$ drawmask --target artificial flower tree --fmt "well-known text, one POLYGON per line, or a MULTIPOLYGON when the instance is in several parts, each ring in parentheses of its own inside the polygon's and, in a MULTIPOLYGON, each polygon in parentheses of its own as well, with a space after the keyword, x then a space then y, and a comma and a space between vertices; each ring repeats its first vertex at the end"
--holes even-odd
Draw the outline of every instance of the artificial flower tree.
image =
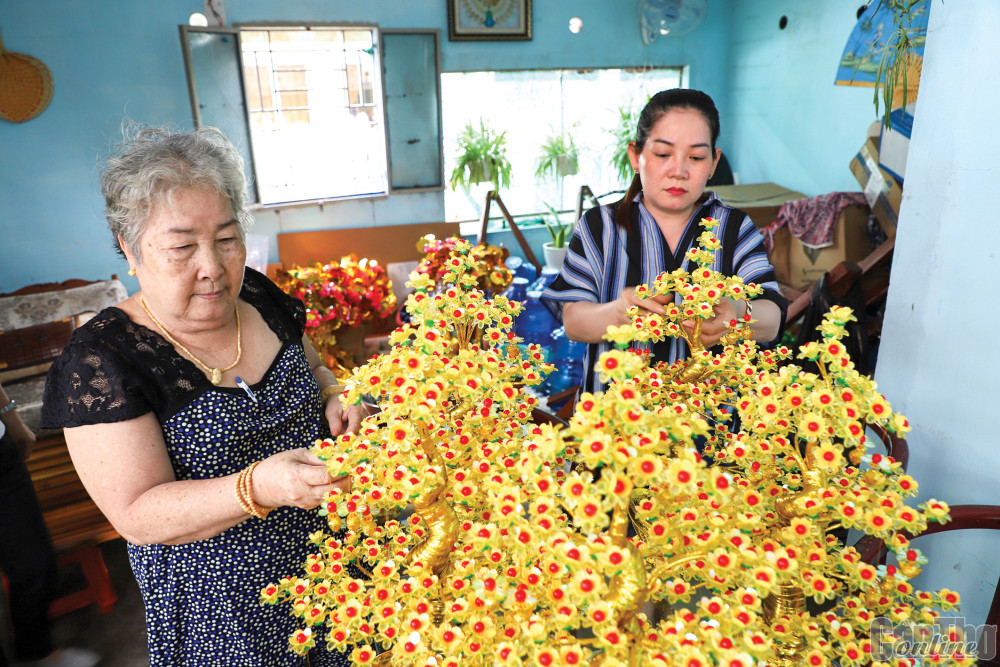
MULTIPOLYGON (((955 596, 916 591, 909 582, 923 560, 901 533, 947 517, 947 506, 931 500, 921 511, 904 504, 917 488, 896 462, 870 451, 863 424, 874 422, 901 433, 908 427, 867 379, 854 371, 839 342, 850 314, 838 309, 823 324, 824 341, 804 347, 800 355, 820 364, 815 376, 787 363, 790 351, 760 352, 749 338, 748 323, 733 323, 720 351, 698 351, 694 360, 672 365, 650 363, 647 355, 626 349, 631 342, 684 334, 680 320, 710 318, 719 299, 755 293, 756 287, 711 272, 712 223, 708 222, 701 249, 693 251, 691 275, 671 274, 639 293, 678 293, 681 307, 659 319, 633 312, 633 324, 608 332, 621 347, 602 355, 597 364, 608 391, 582 395, 567 429, 528 424, 532 400, 519 385, 538 381, 542 372, 535 350, 520 357, 508 328, 515 308, 500 297, 488 302, 463 275, 461 248, 444 292, 432 296, 429 278, 415 280, 415 324, 394 334, 395 351, 356 371, 346 401, 373 395, 384 411, 366 421, 358 435, 318 442, 313 450, 327 459, 331 474, 352 474, 352 492, 327 502, 332 531, 347 526, 344 537, 317 534, 304 574, 267 586, 263 600, 289 603, 304 625, 289 639, 293 649, 304 653, 315 643, 314 627, 327 625, 326 640, 334 649, 349 650, 354 663, 403 665, 568 664, 708 666, 867 664, 874 656, 868 629, 877 616, 926 621, 953 605, 955 596), (830 534, 836 525, 883 538, 895 551, 900 565, 875 567, 830 534), (660 599, 677 606, 659 618, 647 618, 642 604, 660 599), (395 514, 410 502, 415 512, 405 520, 395 514), (352 576, 347 565, 362 566, 369 578, 352 576), (807 610, 806 597, 822 605, 807 610)), ((959 654, 938 656, 938 662, 963 664, 969 659, 959 654)))

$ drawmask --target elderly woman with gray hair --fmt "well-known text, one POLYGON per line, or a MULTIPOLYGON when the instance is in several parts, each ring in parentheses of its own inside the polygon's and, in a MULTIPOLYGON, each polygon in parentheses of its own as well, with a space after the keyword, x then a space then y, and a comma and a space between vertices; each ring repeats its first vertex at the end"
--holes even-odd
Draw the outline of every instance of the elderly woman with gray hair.
MULTIPOLYGON (((306 534, 325 527, 325 520, 314 511, 329 490, 349 488, 349 478, 331 480, 322 461, 301 448, 322 436, 356 430, 362 416, 360 408, 342 409, 333 377, 304 335, 305 307, 246 264, 244 239, 252 221, 246 206, 242 159, 221 133, 208 127, 182 134, 147 127, 108 160, 101 180, 107 216, 116 245, 140 283, 140 291, 81 326, 48 374, 42 426, 63 429, 69 450, 85 488, 127 542, 130 560, 145 603, 151 665, 293 665, 299 661, 287 648, 295 623, 287 608, 260 605, 259 590, 267 583, 300 570, 306 558, 306 534)), ((346 658, 317 649, 312 656, 312 665, 341 664, 346 658)))

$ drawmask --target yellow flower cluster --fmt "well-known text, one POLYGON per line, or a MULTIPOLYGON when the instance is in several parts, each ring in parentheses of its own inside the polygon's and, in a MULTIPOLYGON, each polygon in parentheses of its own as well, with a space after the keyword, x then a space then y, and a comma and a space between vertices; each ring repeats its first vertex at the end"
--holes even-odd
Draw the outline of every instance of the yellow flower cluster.
MULTIPOLYGON (((926 560, 903 535, 947 518, 948 506, 932 499, 916 510, 905 504, 918 487, 896 461, 877 452, 865 434, 872 423, 901 435, 909 428, 868 379, 855 371, 840 342, 851 313, 835 309, 822 324, 823 341, 805 346, 799 356, 817 365, 815 374, 790 364, 790 350, 759 351, 741 326, 719 354, 704 350, 694 377, 678 366, 650 366, 648 357, 618 348, 600 356, 597 369, 610 388, 601 394, 582 394, 567 428, 531 424, 535 400, 523 387, 539 382, 548 369, 537 348, 522 349, 510 328, 519 304, 488 298, 474 286, 467 250, 460 245, 444 264, 444 288, 418 276, 409 304, 414 321, 393 335, 393 350, 354 372, 347 401, 372 400, 380 409, 353 435, 315 443, 332 474, 351 474, 352 492, 329 497, 325 507, 333 534, 315 534, 302 574, 265 587, 262 602, 288 604, 303 626, 289 638, 292 649, 304 654, 322 637, 331 648, 347 652, 355 665, 661 665, 750 667, 792 661, 814 666, 875 664, 870 625, 880 615, 894 622, 930 622, 958 602, 956 593, 916 591, 911 582, 926 560), (832 531, 849 527, 884 540, 897 559, 895 566, 866 563, 832 531), (646 601, 685 604, 651 619, 639 610, 646 601), (823 603, 822 611, 807 611, 806 597, 823 603)), ((657 289, 695 294, 696 277, 663 277, 657 289)), ((753 288, 707 276, 720 298, 753 288)), ((706 263, 716 241, 708 230, 694 259, 706 263)), ((638 338, 658 336, 647 317, 632 329, 638 338)), ((964 656, 946 655, 936 663, 965 665, 964 656)))
MULTIPOLYGON (((700 342, 701 322, 716 315, 716 306, 725 298, 744 300, 759 295, 762 290, 759 286, 744 283, 740 276, 725 276, 711 268, 721 244, 715 233, 719 221, 705 217, 699 223, 704 229, 699 238, 699 245, 688 251, 687 257, 695 267, 690 271, 680 269, 662 274, 655 279, 653 285, 640 285, 634 290, 637 296, 648 299, 668 297, 663 316, 633 307, 629 310, 630 324, 610 328, 605 338, 622 345, 635 341, 658 341, 668 337, 683 337, 694 353, 704 349, 700 342), (681 324, 687 320, 695 324, 689 333, 681 324)), ((741 323, 734 320, 729 324, 733 330, 748 324, 748 317, 747 322, 741 323)), ((740 340, 733 336, 732 341, 740 340)))

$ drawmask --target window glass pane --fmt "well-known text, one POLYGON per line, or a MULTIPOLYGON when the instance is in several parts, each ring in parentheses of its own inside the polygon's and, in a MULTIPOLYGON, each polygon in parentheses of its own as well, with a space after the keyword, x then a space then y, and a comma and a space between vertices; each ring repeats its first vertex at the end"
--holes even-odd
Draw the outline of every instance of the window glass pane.
POLYGON ((292 70, 279 70, 277 76, 276 87, 285 90, 306 89, 306 75, 304 70, 300 69, 294 69, 292 70))
POLYGON ((343 32, 346 43, 352 48, 357 49, 370 49, 373 45, 373 37, 371 31, 349 30, 343 32))
POLYGON ((271 203, 379 193, 387 191, 387 170, 379 82, 374 75, 374 30, 313 28, 254 30, 244 44, 246 86, 259 100, 249 106, 261 201, 271 203))
POLYGON ((239 66, 240 42, 237 32, 231 29, 187 30, 187 26, 182 26, 181 36, 183 49, 189 57, 189 69, 187 73, 192 91, 192 105, 198 109, 194 116, 200 124, 220 128, 233 143, 244 160, 250 202, 260 201, 254 176, 250 131, 247 125, 247 109, 245 103, 245 81, 239 66))
MULTIPOLYGON (((512 215, 545 212, 545 202, 564 210, 573 210, 581 185, 587 185, 598 195, 625 188, 612 168, 612 131, 619 123, 619 106, 640 110, 650 95, 661 90, 682 85, 682 68, 664 68, 641 71, 619 69, 506 71, 447 73, 441 75, 446 183, 455 165, 458 151, 456 139, 468 122, 477 128, 481 117, 495 132, 506 132, 508 158, 512 167, 512 185, 499 193, 512 215), (535 177, 540 150, 548 135, 561 132, 570 133, 579 151, 579 173, 561 179, 535 177)), ((446 220, 474 220, 480 217, 486 194, 491 185, 473 185, 471 191, 445 189, 446 220)))
POLYGON ((308 91, 282 91, 280 94, 280 105, 282 109, 297 108, 306 109, 310 106, 309 103, 310 100, 308 91))
POLYGON ((430 32, 382 32, 381 37, 383 76, 391 172, 391 187, 395 190, 442 187, 442 161, 438 48, 438 35, 430 32))

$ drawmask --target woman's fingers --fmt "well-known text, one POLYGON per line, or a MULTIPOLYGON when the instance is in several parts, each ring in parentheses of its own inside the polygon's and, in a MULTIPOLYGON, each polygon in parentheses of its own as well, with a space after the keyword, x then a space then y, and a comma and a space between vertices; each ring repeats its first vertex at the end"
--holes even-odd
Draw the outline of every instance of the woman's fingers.
POLYGON ((317 507, 323 501, 324 495, 336 487, 344 491, 350 490, 350 480, 349 475, 332 480, 327 470, 325 462, 305 449, 298 449, 278 453, 261 462, 254 474, 254 498, 260 504, 267 506, 280 506, 287 505, 310 509, 317 507))
POLYGON ((345 433, 355 433, 359 430, 361 422, 367 415, 367 411, 363 405, 353 405, 346 412, 345 426, 346 425, 345 433))
POLYGON ((624 288, 619 298, 622 299, 623 311, 627 311, 629 307, 635 306, 641 309, 660 314, 665 314, 664 302, 657 298, 641 298, 635 295, 635 287, 624 288))
POLYGON ((345 416, 342 404, 338 398, 333 398, 327 402, 326 406, 325 415, 331 435, 335 437, 341 434, 345 423, 345 416))

